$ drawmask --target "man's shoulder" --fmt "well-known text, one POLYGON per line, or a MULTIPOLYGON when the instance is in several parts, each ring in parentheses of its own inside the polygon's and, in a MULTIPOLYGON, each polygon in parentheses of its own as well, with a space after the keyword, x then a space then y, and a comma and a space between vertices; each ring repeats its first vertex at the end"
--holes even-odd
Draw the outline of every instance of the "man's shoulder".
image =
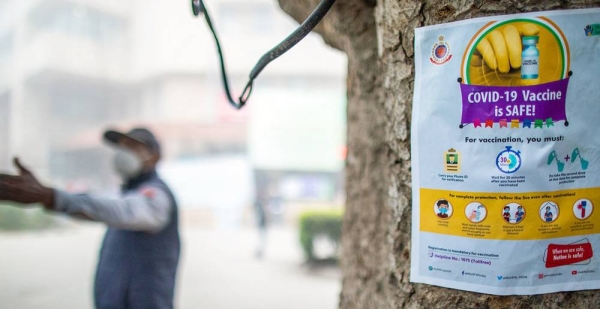
POLYGON ((139 186, 136 191, 141 194, 149 198, 156 198, 154 197, 165 198, 171 200, 173 196, 172 189, 158 176, 153 178, 146 181, 139 186))
POLYGON ((145 181, 139 185, 140 188, 145 187, 153 187, 165 190, 166 191, 170 191, 170 189, 166 182, 158 175, 155 176, 145 181))

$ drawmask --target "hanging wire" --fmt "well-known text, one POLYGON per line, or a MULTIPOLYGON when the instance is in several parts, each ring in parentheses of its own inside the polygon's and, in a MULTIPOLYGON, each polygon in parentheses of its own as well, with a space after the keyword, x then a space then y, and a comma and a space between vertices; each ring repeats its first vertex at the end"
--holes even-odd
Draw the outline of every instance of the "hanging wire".
POLYGON ((268 64, 292 48, 312 31, 332 7, 336 0, 322 0, 315 9, 300 26, 282 41, 262 56, 251 71, 249 75, 249 80, 244 89, 237 102, 231 96, 224 58, 218 36, 215 30, 208 12, 202 0, 192 0, 192 11, 195 16, 203 14, 209 28, 213 35, 217 49, 219 58, 223 85, 229 102, 235 109, 241 109, 247 102, 252 92, 254 80, 268 64))

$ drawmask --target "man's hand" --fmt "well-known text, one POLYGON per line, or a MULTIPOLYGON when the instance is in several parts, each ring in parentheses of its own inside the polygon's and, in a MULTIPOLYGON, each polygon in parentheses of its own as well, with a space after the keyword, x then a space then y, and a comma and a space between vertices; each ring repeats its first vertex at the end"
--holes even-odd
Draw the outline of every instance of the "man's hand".
POLYGON ((54 192, 51 188, 43 186, 28 169, 21 164, 18 158, 14 158, 14 163, 19 171, 19 175, 14 175, 0 174, 0 200, 10 201, 25 204, 42 203, 46 209, 54 209, 54 192))

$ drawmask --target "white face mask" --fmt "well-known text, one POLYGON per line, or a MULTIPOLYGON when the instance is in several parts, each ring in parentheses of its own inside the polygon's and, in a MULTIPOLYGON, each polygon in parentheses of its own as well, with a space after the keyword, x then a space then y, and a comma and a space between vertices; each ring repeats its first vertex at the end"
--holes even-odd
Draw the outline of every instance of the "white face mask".
POLYGON ((142 160, 132 152, 127 150, 121 149, 117 149, 117 152, 114 157, 114 166, 117 173, 124 179, 129 179, 133 178, 137 176, 142 172, 143 164, 142 160))

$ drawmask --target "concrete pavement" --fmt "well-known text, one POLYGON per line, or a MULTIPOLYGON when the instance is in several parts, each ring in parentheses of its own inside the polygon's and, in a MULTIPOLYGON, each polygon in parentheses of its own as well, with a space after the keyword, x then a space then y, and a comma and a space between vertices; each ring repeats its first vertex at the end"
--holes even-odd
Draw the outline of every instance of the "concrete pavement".
MULTIPOLYGON (((266 251, 263 259, 259 260, 254 257, 258 237, 256 231, 251 229, 222 230, 185 227, 182 231, 182 256, 177 289, 177 308, 188 309, 336 309, 340 287, 338 269, 328 267, 315 270, 305 265, 298 243, 297 231, 287 228, 276 228, 269 231, 266 251)), ((73 228, 65 228, 41 232, 28 232, 24 233, 0 232, 0 308, 21 309, 80 309, 92 308, 92 284, 97 255, 104 229, 102 225, 86 223, 73 228)))

